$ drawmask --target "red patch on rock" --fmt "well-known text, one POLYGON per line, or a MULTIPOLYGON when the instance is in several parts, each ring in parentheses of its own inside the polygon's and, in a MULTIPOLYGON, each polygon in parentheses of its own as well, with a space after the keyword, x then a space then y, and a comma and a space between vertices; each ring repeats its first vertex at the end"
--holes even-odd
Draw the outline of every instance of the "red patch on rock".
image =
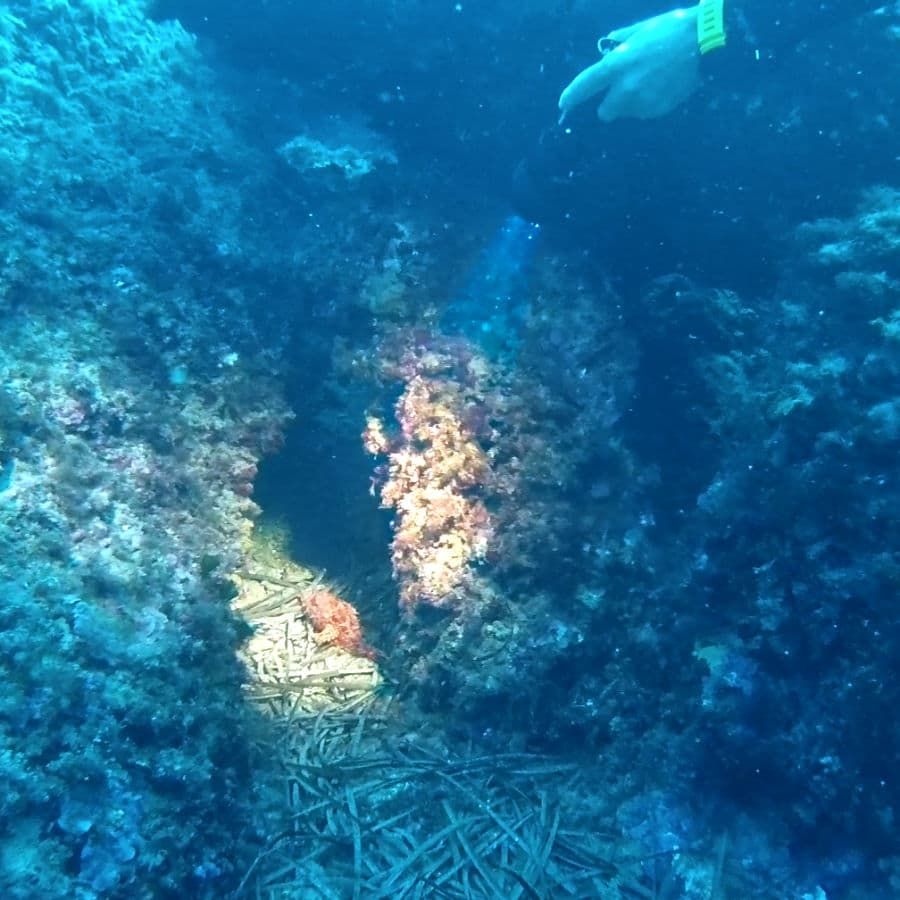
POLYGON ((331 644, 341 648, 354 655, 374 660, 378 653, 364 641, 358 614, 355 608, 332 591, 323 588, 299 599, 312 625, 316 642, 322 644, 331 644))

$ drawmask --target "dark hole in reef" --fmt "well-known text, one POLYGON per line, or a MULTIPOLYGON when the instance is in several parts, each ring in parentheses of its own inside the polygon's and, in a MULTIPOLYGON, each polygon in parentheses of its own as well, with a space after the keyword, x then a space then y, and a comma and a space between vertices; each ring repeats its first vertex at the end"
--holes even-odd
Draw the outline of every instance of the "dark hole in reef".
POLYGON ((300 415, 286 432, 284 449, 261 464, 253 495, 268 517, 285 522, 290 528, 292 557, 305 565, 326 570, 330 577, 349 583, 374 569, 389 572, 389 547, 391 536, 389 515, 378 507, 378 500, 369 493, 373 464, 362 448, 359 437, 324 432, 314 427, 300 415))
POLYGON ((359 323, 323 321, 313 308, 289 351, 289 358, 304 361, 296 367, 285 392, 296 416, 286 429, 284 446, 279 453, 262 461, 254 488, 254 499, 263 508, 265 517, 286 524, 291 536, 290 554, 301 564, 326 571, 328 578, 354 591, 364 587, 359 581, 386 578, 390 584, 390 513, 380 508, 377 493, 372 491, 372 478, 377 462, 365 452, 361 436, 371 392, 366 384, 350 384, 331 374, 330 331, 338 325, 344 334, 359 328, 359 323))

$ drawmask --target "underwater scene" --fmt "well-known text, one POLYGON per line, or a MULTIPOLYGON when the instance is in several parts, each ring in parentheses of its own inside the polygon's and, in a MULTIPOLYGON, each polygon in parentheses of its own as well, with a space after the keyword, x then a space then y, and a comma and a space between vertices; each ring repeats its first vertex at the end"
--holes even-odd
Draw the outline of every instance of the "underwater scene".
POLYGON ((896 0, 705 0, 679 8, 651 0, 3 0, 0 20, 0 900, 453 900, 889 900, 900 897, 900 7, 896 0))

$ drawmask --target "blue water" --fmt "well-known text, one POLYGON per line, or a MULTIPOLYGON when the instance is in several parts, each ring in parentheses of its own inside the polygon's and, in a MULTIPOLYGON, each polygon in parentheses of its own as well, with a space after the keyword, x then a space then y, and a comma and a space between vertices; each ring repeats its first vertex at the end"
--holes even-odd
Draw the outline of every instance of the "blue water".
POLYGON ((529 269, 539 243, 540 227, 515 214, 504 219, 467 276, 464 284, 445 308, 440 324, 441 330, 449 334, 461 334, 492 356, 515 348, 522 316, 530 294, 529 269))
MULTIPOLYGON (((597 38, 666 9, 640 0, 332 0, 10 0, 0 12, 0 772, 0 898, 432 897, 889 898, 900 895, 896 842, 900 621, 900 156, 897 151, 900 14, 889 5, 725 0, 730 42, 699 62, 693 91, 662 116, 601 121, 596 96, 559 118, 561 90, 598 59, 597 38), (254 643, 271 626, 270 654, 305 635, 301 675, 271 661, 261 701, 254 643), (323 682, 378 671, 372 697, 322 700, 323 682), (248 612, 249 583, 266 593, 266 615, 248 612)), ((630 68, 632 110, 678 83, 673 42, 661 70, 630 68)))

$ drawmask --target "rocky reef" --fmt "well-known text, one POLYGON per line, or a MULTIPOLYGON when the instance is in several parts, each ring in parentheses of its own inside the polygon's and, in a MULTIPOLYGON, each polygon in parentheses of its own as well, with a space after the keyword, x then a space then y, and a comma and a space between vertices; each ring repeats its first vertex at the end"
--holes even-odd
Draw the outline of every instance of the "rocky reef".
MULTIPOLYGON (((246 37, 283 25, 281 9, 237 36, 212 15, 208 47, 171 19, 167 3, 15 0, 0 13, 0 335, 0 616, 5 694, 0 704, 0 893, 9 898, 324 897, 411 895, 879 898, 897 893, 895 677, 900 425, 900 195, 889 167, 875 180, 888 88, 856 93, 843 126, 823 130, 835 149, 808 178, 757 191, 721 189, 709 232, 692 210, 713 201, 685 175, 690 204, 671 203, 677 154, 641 195, 593 228, 586 161, 548 180, 541 202, 557 208, 543 228, 510 213, 511 196, 532 180, 542 154, 586 155, 596 134, 545 133, 543 107, 508 114, 522 71, 489 49, 512 6, 498 1, 476 22, 462 3, 427 41, 411 42, 430 19, 421 4, 390 3, 374 43, 348 40, 345 67, 304 79, 317 57, 274 56, 270 70, 248 75, 246 37), (454 80, 428 80, 444 60, 484 59, 454 80), (698 233, 709 239, 695 256, 671 262, 698 233), (733 250, 731 226, 758 239, 733 250), (438 99, 461 116, 426 117, 438 99), (834 194, 814 193, 838 172, 834 194)), ((704 140, 715 143, 727 129, 779 127, 795 148, 817 110, 765 85, 715 120, 704 140)), ((545 47, 549 21, 569 34, 590 12, 579 2, 559 12, 528 4, 517 46, 541 85, 563 63, 545 47)), ((896 77, 896 14, 887 11, 857 26, 869 54, 896 77)), ((651 169, 643 156, 601 180, 608 200, 651 169)), ((848 79, 853 49, 840 45, 831 72, 848 79)), ((347 30, 374 28, 372 5, 347 30)), ((703 174, 719 190, 719 156, 703 174)), ((625 158, 611 140, 605 167, 625 158)), ((315 35, 318 12, 297 13, 315 35)))

